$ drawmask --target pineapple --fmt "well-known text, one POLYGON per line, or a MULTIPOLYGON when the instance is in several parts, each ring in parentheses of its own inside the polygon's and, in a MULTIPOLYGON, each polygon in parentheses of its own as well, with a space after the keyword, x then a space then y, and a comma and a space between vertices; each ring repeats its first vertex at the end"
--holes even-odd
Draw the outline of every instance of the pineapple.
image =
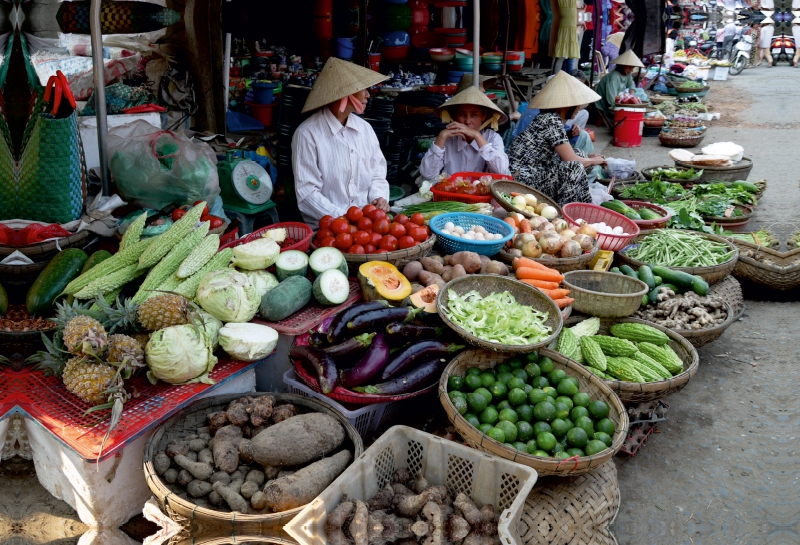
POLYGON ((130 299, 122 299, 117 298, 113 305, 108 303, 102 296, 97 299, 96 303, 102 312, 103 316, 100 320, 107 329, 110 334, 119 331, 131 332, 137 330, 137 317, 138 305, 130 299))
POLYGON ((109 347, 107 359, 110 364, 121 366, 121 374, 123 378, 129 378, 137 369, 145 366, 144 351, 142 345, 135 339, 129 336, 120 334, 114 334, 109 336, 109 347))
POLYGON ((189 324, 189 319, 190 303, 185 297, 170 293, 166 293, 146 299, 139 307, 138 312, 138 318, 141 325, 149 331, 154 332, 171 326, 189 324))
POLYGON ((142 347, 146 347, 146 346, 149 341, 150 337, 150 333, 133 333, 129 335, 136 340, 142 347))
POLYGON ((62 380, 68 391, 78 397, 86 403, 92 406, 102 405, 107 402, 109 395, 108 391, 117 383, 117 371, 112 367, 102 363, 93 363, 79 357, 73 357, 66 362, 63 371, 62 380))
POLYGON ((69 320, 63 330, 63 341, 66 348, 69 352, 76 356, 86 356, 101 357, 105 351, 107 344, 107 337, 106 332, 102 324, 97 320, 89 316, 79 315, 69 320))

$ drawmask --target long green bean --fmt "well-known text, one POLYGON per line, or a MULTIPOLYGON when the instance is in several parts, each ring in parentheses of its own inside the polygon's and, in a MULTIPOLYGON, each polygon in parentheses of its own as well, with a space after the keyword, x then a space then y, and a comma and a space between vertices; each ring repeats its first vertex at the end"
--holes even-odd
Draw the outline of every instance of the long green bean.
POLYGON ((711 240, 697 233, 672 230, 657 230, 643 238, 636 247, 625 253, 628 257, 651 264, 672 267, 708 267, 722 264, 730 260, 734 253, 726 244, 711 240))

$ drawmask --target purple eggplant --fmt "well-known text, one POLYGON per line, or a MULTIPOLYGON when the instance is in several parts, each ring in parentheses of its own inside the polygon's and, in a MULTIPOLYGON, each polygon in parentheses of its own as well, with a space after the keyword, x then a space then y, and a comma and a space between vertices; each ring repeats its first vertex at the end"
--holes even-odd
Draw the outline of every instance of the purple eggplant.
POLYGON ((317 371, 319 385, 322 392, 326 394, 333 392, 337 385, 338 381, 338 372, 333 358, 323 351, 317 348, 309 346, 297 346, 292 348, 289 354, 290 358, 299 360, 303 363, 310 364, 317 371))
POLYGON ((410 342, 437 338, 447 329, 442 327, 418 326, 400 322, 393 322, 388 325, 385 331, 391 344, 402 344, 410 342))
POLYGON ((397 322, 410 322, 423 309, 419 308, 412 309, 407 307, 390 307, 381 309, 368 311, 357 315, 347 323, 346 330, 351 335, 355 335, 366 332, 377 331, 383 331, 390 323, 397 322))
POLYGON ((354 388, 355 391, 368 394, 379 395, 400 395, 415 392, 432 385, 438 382, 442 371, 445 367, 447 362, 446 358, 433 358, 423 362, 421 365, 406 374, 384 383, 363 387, 354 388))
POLYGON ((329 345, 326 333, 322 333, 315 331, 311 331, 309 335, 309 345, 318 348, 323 348, 329 345))
POLYGON ((351 306, 341 311, 334 317, 327 330, 328 340, 331 344, 339 343, 345 338, 351 335, 347 328, 348 323, 360 314, 372 311, 389 308, 388 301, 379 300, 381 301, 373 301, 358 303, 351 306))
POLYGON ((366 383, 380 374, 388 361, 389 353, 389 346, 383 333, 377 333, 374 337, 371 345, 367 352, 355 366, 350 369, 341 372, 341 384, 346 388, 352 388, 366 383))
POLYGON ((323 350, 336 361, 340 368, 344 366, 352 367, 371 345, 375 334, 373 333, 367 333, 351 338, 339 344, 326 347, 323 350))
POLYGON ((381 380, 389 380, 399 376, 411 370, 421 361, 436 357, 443 357, 463 349, 465 345, 460 345, 452 343, 445 343, 435 340, 426 340, 412 344, 395 355, 391 361, 384 369, 381 375, 381 380))

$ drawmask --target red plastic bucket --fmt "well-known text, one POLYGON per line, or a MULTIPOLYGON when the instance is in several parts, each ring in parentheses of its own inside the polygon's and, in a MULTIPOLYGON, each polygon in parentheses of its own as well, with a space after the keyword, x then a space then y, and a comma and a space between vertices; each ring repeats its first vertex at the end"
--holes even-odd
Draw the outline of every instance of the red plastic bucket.
POLYGON ((264 125, 264 127, 271 127, 273 120, 273 110, 277 103, 268 104, 268 105, 257 104, 253 102, 248 102, 246 103, 250 108, 252 117, 256 119, 264 125))
POLYGON ((613 145, 617 147, 629 148, 642 146, 643 121, 646 113, 643 109, 634 109, 616 108, 614 116, 613 145))

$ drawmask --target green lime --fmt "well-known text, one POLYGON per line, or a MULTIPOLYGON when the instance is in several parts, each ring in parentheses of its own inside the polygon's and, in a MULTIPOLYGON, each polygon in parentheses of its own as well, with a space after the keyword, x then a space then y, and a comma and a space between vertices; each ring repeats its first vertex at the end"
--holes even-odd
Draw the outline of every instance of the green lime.
POLYGON ((484 372, 479 376, 483 387, 490 388, 496 381, 495 377, 492 373, 484 372))
POLYGON ((538 362, 539 358, 539 356, 537 352, 532 352, 525 355, 525 361, 528 363, 534 363, 538 362))
POLYGON ((514 448, 518 451, 521 452, 526 452, 527 448, 526 443, 517 441, 513 443, 514 448))
POLYGON ((523 381, 523 383, 526 383, 530 377, 523 367, 519 369, 516 369, 512 371, 512 375, 516 378, 517 378, 523 381))
POLYGON ((507 381, 506 385, 509 391, 513 389, 521 389, 525 387, 526 382, 523 380, 516 377, 513 377, 507 381))
POLYGON ((591 456, 603 451, 608 447, 603 441, 597 440, 591 440, 585 447, 586 455, 591 456))
POLYGON ((507 421, 511 422, 515 424, 520 420, 515 410, 508 408, 510 409, 504 409, 500 411, 499 416, 499 421, 507 421))
POLYGON ((528 363, 524 368, 529 378, 537 377, 541 375, 541 371, 539 367, 536 363, 528 363))
POLYGON ((457 397, 463 398, 466 399, 466 394, 460 391, 451 391, 448 393, 448 397, 452 400, 457 397))
POLYGON ((483 372, 480 368, 476 367, 472 367, 467 369, 466 375, 469 376, 475 375, 479 375, 483 372))
MULTIPOLYGON (((468 408, 467 401, 461 397, 457 397, 451 400, 455 408, 459 414, 463 415, 467 412, 468 408)), ((482 399, 482 396, 477 396, 482 399)), ((472 395, 474 394, 469 394, 472 395)))
POLYGON ((496 427, 501 429, 504 433, 506 443, 513 443, 517 438, 518 433, 516 425, 512 422, 507 420, 502 420, 497 423, 496 427))
POLYGON ((533 407, 526 403, 515 408, 518 415, 520 421, 524 421, 530 423, 532 422, 534 416, 533 413, 533 407))
POLYGON ((469 391, 473 391, 478 388, 482 387, 482 382, 478 375, 473 374, 471 375, 467 375, 464 380, 464 389, 469 391))
POLYGON ((508 392, 508 388, 502 383, 497 382, 493 384, 489 389, 492 395, 494 401, 498 401, 506 398, 508 392))
POLYGON ((541 389, 546 393, 544 394, 548 395, 553 401, 557 396, 558 398, 558 393, 556 389, 552 386, 548 386, 541 389))
POLYGON ((466 402, 471 412, 477 414, 481 412, 486 409, 488 405, 490 400, 486 398, 482 394, 473 392, 467 395, 466 402))
POLYGON ((534 416, 537 421, 541 421, 550 422, 556 417, 556 409, 552 402, 546 401, 542 401, 534 406, 534 416))
POLYGON ((526 442, 526 450, 528 454, 534 454, 538 449, 538 447, 535 439, 530 439, 530 440, 526 442))
POLYGON ((559 418, 555 418, 550 424, 552 428, 552 433, 555 437, 560 438, 566 435, 570 428, 569 424, 564 420, 559 418))
POLYGON ((572 447, 582 448, 586 446, 588 442, 588 435, 583 429, 579 427, 575 427, 567 432, 567 436, 566 434, 568 444, 572 447))
POLYGON ((505 443, 505 439, 506 440, 504 431, 498 427, 491 427, 486 433, 487 436, 501 443, 505 443))
POLYGON ((570 397, 564 396, 560 396, 556 398, 555 402, 557 403, 561 403, 567 406, 570 411, 574 407, 573 402, 570 397))
POLYGON ((584 451, 579 448, 573 448, 566 449, 566 453, 571 457, 577 456, 581 457, 585 456, 584 451))
POLYGON ((547 373, 547 377, 552 385, 557 386, 563 379, 567 378, 566 372, 562 369, 555 369, 547 373))
POLYGON ((587 393, 583 392, 579 392, 574 394, 572 398, 574 405, 580 407, 587 407, 591 401, 590 397, 587 393))
POLYGON ((487 400, 487 401, 491 403, 492 399, 492 395, 490 391, 487 389, 482 387, 478 387, 480 388, 475 389, 473 393, 483 395, 487 400))
POLYGON ((473 413, 468 412, 463 415, 463 416, 470 424, 471 425, 476 428, 479 428, 480 424, 480 422, 476 415, 473 413))
POLYGON ((540 368, 542 374, 547 374, 554 370, 554 363, 550 358, 546 357, 540 357, 537 363, 540 368))
POLYGON ((514 376, 509 372, 501 372, 499 373, 498 373, 496 381, 505 384, 507 384, 510 379, 514 378, 514 376))
POLYGON ((593 422, 590 418, 586 417, 582 417, 577 419, 574 423, 576 427, 583 429, 587 436, 587 437, 593 435, 595 430, 594 431, 594 426, 593 422))
POLYGON ((549 458, 550 456, 548 453, 542 450, 537 450, 530 454, 541 457, 549 458))
POLYGON ((566 448, 563 444, 559 443, 557 443, 553 449, 552 451, 557 458, 559 453, 565 453, 566 448))
POLYGON ((534 437, 538 437, 539 434, 552 431, 551 425, 546 422, 541 421, 533 423, 534 433, 534 437))
POLYGON ((540 449, 547 452, 552 452, 557 445, 557 441, 555 436, 552 433, 546 432, 539 434, 536 438, 536 443, 539 448, 540 449))
POLYGON ((568 459, 572 457, 565 451, 560 451, 555 453, 555 458, 558 459, 568 459))
POLYGON ((556 401, 554 404, 556 411, 556 418, 567 419, 569 416, 570 411, 568 406, 562 403, 556 401))
POLYGON ((537 388, 533 388, 528 394, 528 400, 531 405, 535 405, 543 401, 547 400, 549 396, 541 389, 537 388))
POLYGON ((534 433, 533 426, 529 423, 524 421, 520 421, 516 423, 518 433, 517 436, 518 440, 526 442, 532 438, 534 433))
POLYGON ((568 380, 574 384, 577 388, 580 388, 580 383, 577 378, 568 376, 566 380, 568 380))
POLYGON ((478 428, 485 435, 488 431, 490 429, 493 427, 492 424, 484 423, 479 425, 478 428))
POLYGON ((608 447, 610 447, 612 443, 612 437, 608 434, 604 432, 597 431, 593 434, 592 439, 594 441, 600 441, 604 443, 608 447))
POLYGON ((449 391, 459 391, 463 388, 464 384, 464 378, 459 376, 449 376, 447 387, 449 391))
POLYGON ((526 403, 528 398, 523 389, 515 388, 510 390, 508 394, 508 400, 512 405, 517 406, 521 405, 526 403))
POLYGON ((572 381, 568 380, 561 380, 557 386, 558 393, 564 396, 572 396, 578 393, 578 388, 572 381))
POLYGON ((588 417, 588 410, 584 407, 580 406, 576 406, 571 410, 570 414, 570 418, 573 422, 582 417, 588 417))
POLYGON ((501 373, 510 373, 511 371, 511 367, 506 363, 501 363, 495 367, 495 370, 498 374, 498 378, 501 373))
POLYGON ((535 389, 530 384, 526 384, 522 391, 524 391, 526 395, 532 390, 535 389))
POLYGON ((520 369, 524 366, 524 362, 521 358, 517 357, 515 357, 510 359, 506 362, 510 366, 512 370, 519 369, 520 369))
POLYGON ((530 384, 535 388, 542 389, 549 386, 549 382, 546 377, 542 376, 537 376, 531 379, 530 384))
POLYGON ((607 418, 603 418, 594 425, 595 430, 601 432, 605 433, 613 437, 615 430, 615 426, 614 422, 607 418))
POLYGON ((498 413, 493 407, 488 407, 477 416, 482 424, 489 424, 493 425, 497 422, 499 417, 498 413))
POLYGON ((600 400, 595 400, 590 403, 588 407, 587 407, 592 418, 596 420, 604 419, 608 417, 609 413, 609 409, 608 405, 604 402, 600 400))
POLYGON ((507 409, 513 408, 512 404, 507 400, 502 401, 496 405, 497 410, 500 411, 507 409))

